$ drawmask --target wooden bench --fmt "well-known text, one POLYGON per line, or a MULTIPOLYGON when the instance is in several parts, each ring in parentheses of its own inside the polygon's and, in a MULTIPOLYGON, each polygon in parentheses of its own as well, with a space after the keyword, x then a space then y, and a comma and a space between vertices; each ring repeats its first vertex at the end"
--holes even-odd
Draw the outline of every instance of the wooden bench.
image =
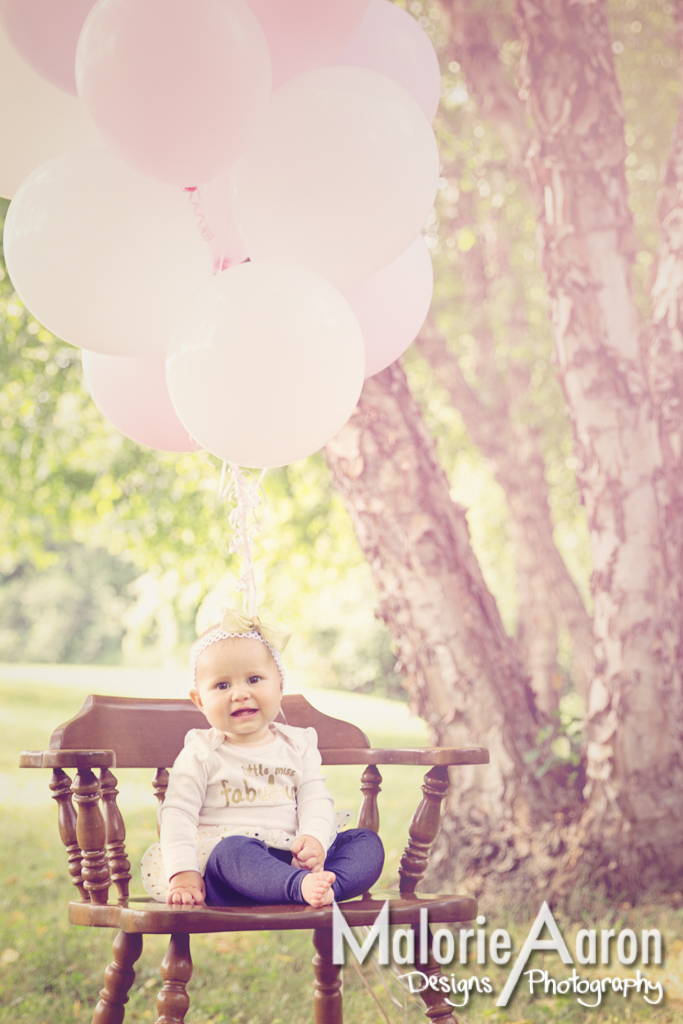
MULTIPOLYGON (((125 848, 125 825, 117 803, 117 781, 111 769, 148 767, 155 770, 152 785, 159 804, 163 801, 169 777, 168 770, 182 748, 187 730, 209 726, 201 712, 188 700, 158 700, 89 696, 76 716, 53 732, 49 751, 21 753, 20 767, 53 769, 50 787, 58 808, 59 833, 67 851, 68 869, 80 897, 68 904, 69 919, 73 924, 119 929, 113 944, 114 958, 107 970, 92 1024, 121 1024, 145 934, 170 934, 170 943, 160 969, 164 984, 157 997, 157 1024, 182 1024, 190 1002, 185 988, 193 972, 188 938, 194 933, 265 930, 312 929, 314 947, 314 1015, 316 1024, 342 1024, 341 968, 332 962, 332 908, 301 905, 238 907, 174 907, 129 894, 131 871, 125 848), (64 769, 76 769, 73 781, 64 769)), ((313 726, 317 730, 323 765, 364 765, 361 778, 362 802, 357 825, 379 831, 377 799, 382 778, 378 766, 389 763, 427 766, 422 799, 409 825, 409 838, 399 866, 400 892, 367 894, 339 905, 350 927, 372 925, 388 897, 392 924, 419 926, 421 908, 427 908, 430 921, 447 923, 473 920, 477 912, 476 900, 467 896, 416 895, 416 889, 426 870, 429 853, 438 830, 441 804, 448 788, 448 766, 488 763, 488 752, 482 748, 372 749, 364 733, 352 724, 322 714, 298 694, 283 698, 281 720, 299 727, 313 726)), ((444 995, 427 987, 422 994, 430 1021, 454 1022, 444 995)), ((426 974, 439 974, 439 964, 432 960, 420 968, 426 974)))

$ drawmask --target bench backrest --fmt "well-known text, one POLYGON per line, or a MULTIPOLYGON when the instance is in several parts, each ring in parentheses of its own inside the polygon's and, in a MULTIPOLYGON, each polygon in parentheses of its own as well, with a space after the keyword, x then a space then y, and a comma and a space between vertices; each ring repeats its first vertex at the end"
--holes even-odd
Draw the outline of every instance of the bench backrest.
MULTIPOLYGON (((146 699, 92 695, 87 697, 77 715, 54 731, 50 740, 50 749, 115 750, 117 768, 135 767, 164 768, 172 765, 183 746, 186 733, 192 728, 208 728, 208 723, 202 712, 188 699, 146 699)), ((300 694, 284 695, 279 720, 298 727, 314 727, 317 731, 319 748, 324 755, 324 749, 367 749, 371 745, 363 731, 353 724, 325 715, 318 711, 300 694)))

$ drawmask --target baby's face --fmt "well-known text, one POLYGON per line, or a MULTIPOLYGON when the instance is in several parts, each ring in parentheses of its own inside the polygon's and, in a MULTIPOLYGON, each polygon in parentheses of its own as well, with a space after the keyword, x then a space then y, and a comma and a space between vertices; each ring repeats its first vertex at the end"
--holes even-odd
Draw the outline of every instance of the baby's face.
POLYGON ((272 737, 269 726, 279 713, 281 702, 281 677, 277 666, 266 646, 255 638, 230 638, 213 644, 200 654, 196 671, 196 690, 190 691, 191 698, 213 727, 223 732, 229 742, 245 745, 262 745, 271 741, 272 737))

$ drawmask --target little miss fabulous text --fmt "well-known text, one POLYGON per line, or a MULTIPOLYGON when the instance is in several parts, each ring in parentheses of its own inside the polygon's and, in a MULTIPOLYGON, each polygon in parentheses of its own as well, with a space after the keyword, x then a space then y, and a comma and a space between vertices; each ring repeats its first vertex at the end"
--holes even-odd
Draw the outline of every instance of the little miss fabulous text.
POLYGON ((289 785, 285 782, 280 783, 276 776, 289 776, 294 775, 294 768, 278 767, 272 769, 260 763, 241 766, 243 774, 249 778, 257 779, 258 783, 252 787, 245 779, 242 784, 242 788, 231 788, 225 780, 221 792, 224 797, 228 807, 236 806, 242 803, 253 803, 254 801, 280 803, 284 800, 295 802, 297 789, 294 785, 289 785))
MULTIPOLYGON (((573 957, 548 905, 544 902, 528 933, 496 1002, 497 1006, 505 1007, 523 976, 531 995, 544 997, 573 994, 582 1006, 598 1007, 607 991, 628 998, 631 991, 652 1005, 660 1004, 664 994, 662 983, 650 981, 638 968, 634 976, 583 977, 574 965, 609 965, 614 954, 621 965, 659 965, 662 961, 662 938, 658 929, 642 930, 640 938, 630 929, 582 929, 577 933, 573 957), (573 966, 571 976, 556 977, 546 969, 526 969, 529 958, 534 951, 556 952, 563 964, 573 966), (546 927, 549 937, 539 938, 546 927)), ((421 971, 418 965, 427 965, 430 955, 440 965, 453 963, 456 951, 456 940, 452 930, 440 928, 430 937, 427 908, 421 908, 419 928, 397 928, 390 935, 390 909, 386 901, 361 946, 337 904, 333 904, 333 963, 344 964, 345 944, 361 964, 377 941, 379 962, 383 964, 410 965, 417 969, 403 973, 411 992, 420 992, 428 988, 453 995, 445 1001, 455 1007, 466 1005, 472 992, 492 994, 494 990, 490 978, 472 976, 468 978, 421 971)), ((475 952, 477 965, 485 965, 488 958, 497 965, 509 964, 513 958, 512 940, 506 929, 497 929, 488 936, 486 929, 459 928, 458 939, 458 962, 465 966, 475 952)), ((487 919, 478 916, 476 923, 482 927, 487 919)))

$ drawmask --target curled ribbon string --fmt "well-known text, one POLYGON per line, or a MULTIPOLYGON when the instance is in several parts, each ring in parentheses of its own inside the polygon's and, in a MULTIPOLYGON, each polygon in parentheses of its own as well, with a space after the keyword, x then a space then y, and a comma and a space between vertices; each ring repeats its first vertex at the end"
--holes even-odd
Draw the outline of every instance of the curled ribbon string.
MULTIPOLYGON (((218 234, 212 232, 213 246, 213 270, 214 274, 218 274, 232 265, 232 261, 226 257, 225 250, 225 232, 219 230, 218 234)), ((202 197, 206 207, 215 214, 216 204, 216 194, 217 188, 215 180, 209 182, 202 186, 203 192, 202 197)), ((210 216, 208 214, 206 220, 209 225, 210 216)))
POLYGON ((198 223, 200 233, 203 240, 208 243, 215 237, 214 233, 210 228, 203 208, 202 195, 200 188, 194 187, 186 187, 182 190, 188 195, 190 203, 194 210, 198 223))
POLYGON ((188 197, 195 214, 202 239, 207 243, 211 243, 213 256, 213 274, 218 274, 225 270, 242 262, 242 259, 233 259, 226 251, 226 236, 224 228, 221 224, 221 216, 216 212, 217 196, 217 186, 215 180, 198 187, 186 187, 182 189, 188 197), (212 219, 215 227, 218 220, 217 232, 211 226, 212 219))
POLYGON ((258 602, 252 549, 255 536, 262 528, 257 513, 262 504, 266 508, 265 496, 262 489, 262 483, 266 470, 264 469, 256 482, 249 473, 248 479, 237 464, 223 462, 218 490, 219 500, 226 499, 232 509, 229 515, 229 523, 234 535, 228 550, 240 558, 240 574, 236 590, 243 592, 245 613, 252 619, 258 615, 258 602))

